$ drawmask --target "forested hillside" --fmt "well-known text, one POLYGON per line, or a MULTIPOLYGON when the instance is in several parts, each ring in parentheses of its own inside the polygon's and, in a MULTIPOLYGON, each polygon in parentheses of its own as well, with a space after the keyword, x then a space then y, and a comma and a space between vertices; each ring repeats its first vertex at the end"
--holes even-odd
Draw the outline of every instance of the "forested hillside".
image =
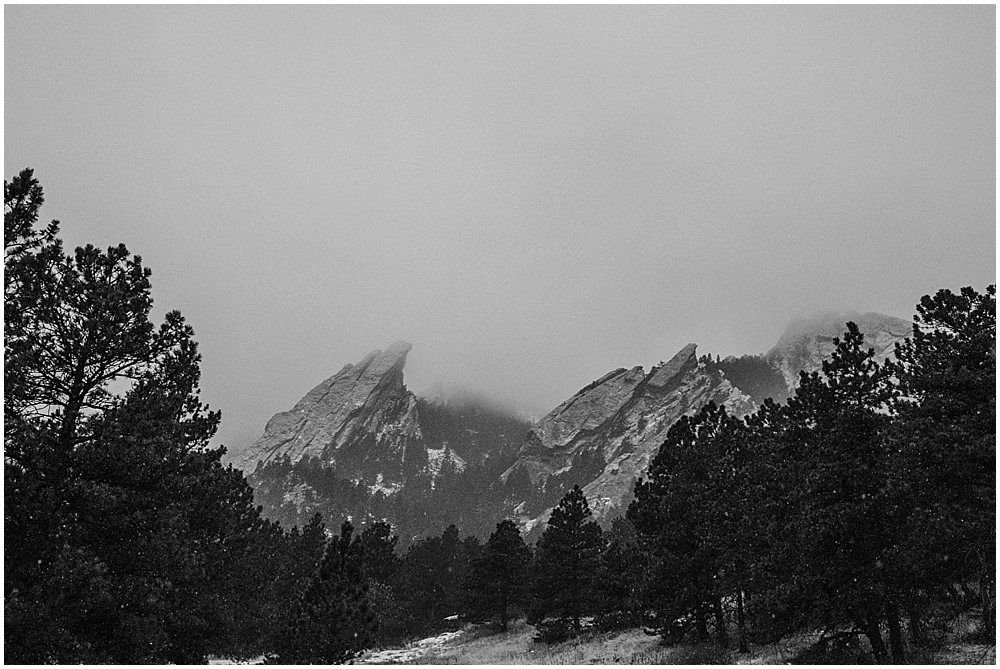
POLYGON ((340 473, 337 467, 314 457, 306 457, 294 462, 287 457, 260 464, 248 477, 266 514, 289 528, 305 522, 316 512, 327 518, 351 517, 355 523, 368 524, 378 520, 388 520, 396 529, 405 546, 417 538, 437 534, 454 524, 477 536, 486 536, 517 502, 543 494, 533 490, 527 480, 516 476, 504 483, 499 476, 513 462, 529 423, 503 408, 492 406, 480 399, 451 403, 435 402, 420 398, 417 404, 417 413, 430 461, 428 469, 409 477, 404 485, 374 485, 352 480, 340 473))
POLYGON ((804 631, 822 631, 825 644, 844 644, 846 661, 906 661, 918 649, 935 647, 957 614, 974 615, 978 639, 995 638, 995 491, 996 399, 995 287, 944 289, 919 299, 911 336, 896 345, 894 359, 879 359, 854 322, 847 322, 819 371, 803 372, 783 403, 777 375, 757 358, 694 361, 691 346, 684 365, 732 374, 761 405, 743 418, 714 400, 672 422, 623 516, 601 528, 576 477, 604 463, 585 459, 536 487, 522 468, 510 469, 525 423, 503 411, 476 405, 419 404, 433 467, 391 494, 367 482, 356 483, 315 458, 269 460, 247 479, 208 444, 222 417, 199 400, 200 358, 193 330, 175 310, 153 323, 150 270, 124 247, 63 249, 58 222, 37 226, 44 193, 29 169, 5 183, 4 555, 5 659, 11 663, 200 663, 212 656, 265 658, 280 663, 341 663, 374 646, 395 643, 472 621, 504 628, 521 615, 535 628, 538 642, 562 641, 593 629, 648 628, 670 645, 691 639, 744 650, 804 631), (554 506, 536 543, 528 543, 507 514, 518 499, 521 515, 554 506), (276 511, 277 520, 265 518, 253 495, 276 511))

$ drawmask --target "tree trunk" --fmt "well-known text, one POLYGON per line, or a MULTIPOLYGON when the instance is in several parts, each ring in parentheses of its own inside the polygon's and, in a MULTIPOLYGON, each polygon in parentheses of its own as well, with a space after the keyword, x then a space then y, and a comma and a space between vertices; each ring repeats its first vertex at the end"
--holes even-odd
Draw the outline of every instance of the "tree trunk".
POLYGON ((739 653, 748 653, 749 651, 748 643, 746 637, 744 610, 743 592, 741 588, 737 593, 737 608, 739 647, 739 653))
POLYGON ((995 574, 984 570, 980 579, 980 596, 982 604, 983 637, 990 639, 995 638, 996 618, 996 601, 995 574))
POLYGON ((718 642, 723 647, 728 647, 728 637, 725 624, 725 620, 721 598, 716 596, 713 603, 714 615, 718 642))
POLYGON ((699 603, 696 613, 696 628, 698 640, 703 642, 709 640, 706 617, 707 617, 706 607, 705 607, 704 603, 699 603))
POLYGON ((905 663, 905 656, 902 633, 900 623, 898 609, 893 598, 891 596, 887 598, 886 609, 886 614, 889 630, 892 659, 894 663, 901 664, 905 663))
POLYGON ((876 660, 880 661, 884 659, 886 654, 886 649, 880 632, 879 617, 874 613, 868 615, 864 625, 865 633, 869 640, 876 660))
POLYGON ((914 593, 911 590, 906 597, 906 605, 909 622, 911 640, 913 645, 919 647, 923 647, 927 645, 927 640, 925 635, 917 601, 914 593))
POLYGON ((508 627, 507 606, 506 602, 501 604, 500 631, 504 633, 508 631, 508 627))

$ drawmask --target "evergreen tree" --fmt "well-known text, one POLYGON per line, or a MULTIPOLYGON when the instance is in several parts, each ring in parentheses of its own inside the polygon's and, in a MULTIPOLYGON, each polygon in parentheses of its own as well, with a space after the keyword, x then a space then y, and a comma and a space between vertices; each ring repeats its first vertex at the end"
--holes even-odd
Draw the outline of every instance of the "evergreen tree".
POLYGON ((756 585, 755 616, 784 622, 783 632, 805 627, 835 628, 846 623, 865 632, 878 659, 887 654, 880 626, 888 622, 894 661, 902 661, 903 649, 897 608, 899 579, 902 569, 896 549, 900 541, 901 508, 893 504, 889 491, 889 450, 887 438, 892 422, 888 409, 896 393, 888 370, 875 361, 873 349, 863 349, 863 336, 854 323, 848 323, 844 339, 836 338, 833 356, 823 363, 823 373, 801 374, 799 388, 783 408, 768 405, 768 435, 760 441, 773 449, 765 456, 772 468, 770 474, 783 483, 768 513, 771 555, 759 555, 752 570, 756 585))
POLYGON ((890 368, 900 380, 903 397, 895 404, 899 417, 893 437, 893 481, 897 505, 909 510, 900 552, 908 567, 900 605, 908 612, 911 633, 917 643, 925 643, 925 620, 930 602, 948 600, 954 582, 972 583, 978 589, 983 615, 983 634, 993 639, 995 628, 995 475, 996 433, 995 286, 990 285, 984 295, 967 286, 957 294, 945 289, 921 299, 914 320, 913 336, 897 346, 895 364, 890 368))
POLYGON ((535 577, 532 588, 534 607, 531 622, 539 628, 543 638, 553 632, 557 638, 565 633, 579 634, 581 630, 581 618, 592 611, 596 603, 595 581, 600 570, 604 539, 600 526, 592 520, 588 503, 579 486, 574 485, 553 510, 545 531, 539 541, 533 568, 535 577), (550 622, 545 621, 551 617, 555 620, 550 622))
POLYGON ((400 566, 400 559, 395 551, 398 540, 398 536, 393 535, 391 525, 384 521, 377 521, 363 531, 359 537, 362 567, 365 576, 370 580, 383 583, 389 583, 393 581, 400 566))
POLYGON ((10 662, 196 663, 211 653, 251 653, 256 619, 262 617, 272 594, 252 566, 258 556, 280 553, 281 534, 276 526, 261 519, 243 475, 219 464, 224 450, 207 448, 221 416, 199 402, 200 358, 191 328, 173 311, 157 329, 148 319, 152 303, 148 269, 122 245, 102 252, 89 245, 64 256, 56 222, 40 232, 34 228, 43 192, 29 169, 5 184, 5 551, 5 657, 10 662))
POLYGON ((523 605, 527 599, 528 568, 531 560, 531 554, 516 525, 510 520, 504 520, 497 524, 496 529, 490 536, 481 556, 474 562, 470 573, 464 584, 466 595, 466 609, 473 620, 488 620, 495 616, 499 617, 501 632, 507 632, 509 615, 512 608, 523 605))
POLYGON ((424 634, 447 627, 446 619, 459 614, 462 608, 462 585, 480 548, 478 541, 474 536, 461 541, 458 528, 451 524, 439 537, 431 537, 417 541, 406 552, 398 577, 399 591, 408 612, 407 632, 411 634, 424 634))
POLYGON ((598 584, 601 600, 601 628, 612 629, 643 626, 644 621, 644 602, 642 596, 642 589, 647 568, 646 554, 640 545, 638 534, 631 522, 625 518, 620 517, 613 520, 611 528, 605 535, 608 545, 602 557, 602 567, 598 584))
POLYGON ((392 528, 387 522, 378 521, 364 530, 359 537, 362 571, 367 582, 369 590, 369 596, 377 619, 375 645, 379 646, 384 640, 396 638, 404 631, 406 624, 406 614, 398 593, 399 589, 397 582, 402 563, 395 550, 399 537, 392 534, 392 528))
POLYGON ((290 622, 277 642, 275 661, 281 664, 339 664, 347 662, 360 654, 373 643, 376 620, 368 599, 368 587, 362 575, 359 542, 353 538, 353 528, 350 522, 343 522, 340 536, 330 541, 319 568, 292 612, 290 622))
POLYGON ((740 504, 737 498, 737 464, 734 460, 742 440, 742 423, 726 413, 725 408, 710 402, 694 417, 683 416, 669 430, 665 441, 650 466, 647 481, 638 481, 628 516, 643 540, 651 561, 646 590, 646 602, 656 613, 654 628, 667 640, 677 640, 687 629, 676 626, 678 620, 691 620, 699 640, 708 640, 709 618, 713 620, 718 640, 724 645, 727 641, 723 600, 728 594, 727 587, 739 587, 723 578, 725 574, 734 575, 738 569, 736 537, 740 504))

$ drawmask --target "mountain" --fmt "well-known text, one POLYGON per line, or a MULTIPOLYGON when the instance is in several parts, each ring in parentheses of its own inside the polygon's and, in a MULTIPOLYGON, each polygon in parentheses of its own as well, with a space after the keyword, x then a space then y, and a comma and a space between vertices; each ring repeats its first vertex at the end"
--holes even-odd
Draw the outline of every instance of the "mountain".
MULTIPOLYGON (((529 433, 515 463, 504 474, 505 478, 522 468, 534 484, 564 490, 575 484, 581 485, 596 519, 604 523, 626 511, 636 479, 644 475, 666 436, 666 431, 681 416, 694 414, 710 401, 725 405, 736 416, 749 415, 766 396, 783 402, 798 384, 799 371, 817 372, 834 349, 833 338, 843 336, 848 320, 856 322, 880 362, 893 354, 895 343, 912 334, 912 324, 901 319, 874 313, 830 313, 793 321, 771 351, 762 356, 751 355, 712 362, 711 355, 698 360, 695 344, 688 344, 669 361, 656 366, 647 374, 639 367, 617 369, 586 386, 539 421, 529 433)), ((523 530, 530 535, 544 527, 555 501, 549 496, 550 507, 540 514, 525 503, 514 510, 523 530)))
POLYGON ((767 398, 784 402, 797 384, 799 370, 818 371, 833 349, 833 339, 845 332, 847 319, 855 321, 880 360, 892 354, 895 343, 912 333, 909 321, 870 312, 866 314, 828 314, 793 321, 769 353, 721 359, 698 355, 693 343, 646 372, 642 367, 618 368, 587 385, 534 424, 482 398, 431 400, 416 397, 404 384, 403 369, 411 344, 399 341, 384 351, 375 350, 355 365, 348 365, 305 395, 292 409, 272 416, 261 437, 234 461, 248 473, 264 512, 286 524, 303 524, 317 510, 329 518, 387 518, 406 541, 438 533, 453 522, 473 534, 487 534, 498 521, 511 516, 532 536, 543 528, 552 508, 572 485, 581 485, 596 518, 605 523, 626 511, 637 478, 644 476, 672 424, 682 415, 695 413, 712 400, 737 416, 748 414, 767 398))
MULTIPOLYGON (((635 479, 643 475, 670 427, 680 416, 694 413, 710 401, 724 404, 734 413, 742 416, 757 408, 751 398, 727 380, 722 372, 710 370, 704 361, 698 361, 696 344, 688 344, 667 362, 655 366, 646 374, 641 367, 615 370, 582 389, 539 421, 529 433, 516 461, 504 474, 505 479, 520 468, 524 470, 535 485, 551 484, 553 479, 582 485, 595 518, 602 521, 623 513, 631 496, 635 479)), ((523 506, 518 509, 522 528, 529 533, 546 523, 551 508, 533 518, 523 506)))
POLYGON ((334 468, 345 478, 374 482, 380 475, 383 482, 397 482, 428 467, 428 455, 418 417, 416 396, 403 385, 403 369, 411 344, 400 340, 384 351, 374 350, 355 365, 349 364, 308 392, 291 410, 274 415, 267 423, 263 435, 234 460, 234 465, 249 473, 255 469, 258 462, 267 463, 286 456, 293 462, 306 458, 315 458, 325 465, 334 468))
POLYGON ((861 314, 855 312, 849 313, 826 312, 807 318, 794 319, 788 326, 776 345, 764 356, 784 377, 789 389, 797 388, 799 371, 813 372, 822 370, 822 361, 828 358, 834 349, 833 338, 843 336, 848 321, 855 321, 864 337, 865 346, 875 349, 876 359, 880 362, 893 355, 895 344, 912 334, 912 322, 894 317, 872 312, 861 314))
POLYGON ((394 526, 404 543, 439 532, 452 523, 459 524, 465 531, 488 534, 509 508, 499 476, 515 458, 531 422, 505 406, 468 393, 436 400, 417 397, 404 385, 403 370, 411 344, 399 341, 384 351, 375 350, 356 364, 349 364, 311 390, 289 410, 275 414, 268 422, 262 436, 232 461, 246 472, 266 516, 288 526, 305 524, 318 511, 332 524, 349 517, 359 526, 376 519, 388 519, 394 526))

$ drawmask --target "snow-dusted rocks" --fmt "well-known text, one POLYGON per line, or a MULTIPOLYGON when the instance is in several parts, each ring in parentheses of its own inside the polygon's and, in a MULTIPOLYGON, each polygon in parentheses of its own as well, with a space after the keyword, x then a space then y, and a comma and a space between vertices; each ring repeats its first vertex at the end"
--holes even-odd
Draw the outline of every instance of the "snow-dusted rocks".
POLYGON ((277 414, 268 421, 263 435, 235 460, 234 464, 248 472, 253 471, 259 461, 267 461, 288 455, 293 462, 310 455, 335 466, 344 476, 373 482, 381 474, 384 481, 400 480, 406 472, 419 471, 427 466, 427 456, 416 412, 416 398, 403 384, 403 367, 412 345, 400 340, 384 351, 375 350, 355 365, 349 364, 306 394, 291 410, 277 414))
POLYGON ((645 375, 641 366, 629 370, 619 369, 609 373, 589 385, 561 404, 540 420, 530 431, 514 465, 504 473, 504 479, 517 467, 524 467, 533 483, 571 465, 579 455, 593 447, 596 435, 607 432, 610 423, 627 403, 632 400, 637 387, 645 381, 645 375))
MULTIPOLYGON (((724 403, 732 413, 741 416, 755 409, 753 401, 718 372, 710 372, 698 361, 695 344, 689 344, 669 360, 654 367, 646 375, 641 367, 617 370, 592 383, 544 417, 530 432, 515 464, 504 475, 508 475, 518 467, 524 467, 534 482, 567 470, 581 455, 600 456, 604 468, 591 481, 577 481, 583 488, 595 517, 604 520, 623 512, 630 497, 635 479, 644 475, 671 425, 682 415, 694 413, 710 401, 724 403)), ((548 511, 536 518, 522 520, 524 530, 529 532, 544 525, 550 515, 548 511)))
POLYGON ((864 313, 824 313, 812 317, 793 320, 788 326, 776 345, 765 356, 781 372, 790 389, 797 388, 799 371, 813 372, 821 370, 823 360, 828 358, 834 349, 833 338, 844 336, 847 321, 854 321, 863 335, 865 346, 875 349, 876 359, 880 362, 893 355, 895 344, 912 334, 912 322, 874 312, 864 313))

